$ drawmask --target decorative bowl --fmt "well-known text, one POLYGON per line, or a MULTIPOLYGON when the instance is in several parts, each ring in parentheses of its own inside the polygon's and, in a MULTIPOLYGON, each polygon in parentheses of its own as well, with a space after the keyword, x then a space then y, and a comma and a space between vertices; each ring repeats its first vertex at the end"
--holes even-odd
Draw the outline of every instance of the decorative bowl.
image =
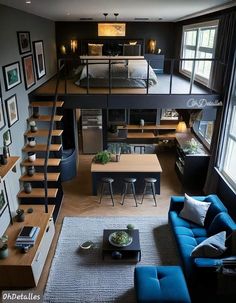
POLYGON ((113 246, 120 247, 125 247, 131 244, 133 240, 132 238, 127 232, 123 231, 117 231, 109 235, 109 241, 113 246))

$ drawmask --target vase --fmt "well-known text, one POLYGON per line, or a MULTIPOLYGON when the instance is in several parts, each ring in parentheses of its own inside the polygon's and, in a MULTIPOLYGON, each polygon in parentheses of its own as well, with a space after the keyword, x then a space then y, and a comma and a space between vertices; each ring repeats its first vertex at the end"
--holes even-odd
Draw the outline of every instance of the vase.
POLYGON ((37 132, 38 129, 37 126, 32 126, 30 127, 31 131, 32 132, 37 132))
POLYGON ((27 172, 28 176, 33 176, 35 172, 35 170, 34 166, 30 166, 27 168, 27 172))
POLYGON ((0 155, 0 164, 2 165, 6 165, 7 163, 7 158, 4 157, 4 155, 0 155))
POLYGON ((34 162, 36 159, 36 153, 32 152, 28 152, 28 159, 30 162, 34 162))
POLYGON ((25 193, 31 193, 32 189, 31 183, 27 183, 29 182, 25 183, 24 184, 24 189, 25 193))
POLYGON ((9 253, 8 248, 4 248, 6 249, 0 249, 0 259, 4 259, 8 257, 9 253))
POLYGON ((30 147, 34 147, 36 144, 35 138, 33 137, 29 137, 28 139, 28 143, 30 147))
POLYGON ((24 222, 25 218, 25 214, 23 213, 21 214, 17 214, 15 217, 17 222, 24 222))

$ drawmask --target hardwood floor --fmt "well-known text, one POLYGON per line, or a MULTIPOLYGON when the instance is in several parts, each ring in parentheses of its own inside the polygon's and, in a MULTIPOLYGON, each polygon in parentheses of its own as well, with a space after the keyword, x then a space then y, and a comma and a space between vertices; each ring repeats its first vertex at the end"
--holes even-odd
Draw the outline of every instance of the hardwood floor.
POLYGON ((56 225, 56 232, 43 272, 37 288, 37 290, 42 291, 45 287, 53 256, 63 220, 64 216, 156 216, 167 216, 170 198, 171 195, 181 195, 181 185, 174 170, 175 157, 174 152, 168 151, 164 151, 158 154, 158 155, 163 171, 161 175, 161 192, 160 196, 157 196, 157 207, 154 206, 154 202, 150 195, 144 200, 143 204, 136 207, 133 199, 126 199, 124 206, 120 205, 121 198, 119 195, 115 195, 115 206, 113 207, 109 198, 104 198, 101 204, 98 205, 99 197, 95 196, 91 196, 92 187, 91 186, 91 179, 90 168, 92 156, 90 155, 79 155, 79 162, 78 175, 74 180, 63 183, 64 194, 64 198, 59 216, 56 225))

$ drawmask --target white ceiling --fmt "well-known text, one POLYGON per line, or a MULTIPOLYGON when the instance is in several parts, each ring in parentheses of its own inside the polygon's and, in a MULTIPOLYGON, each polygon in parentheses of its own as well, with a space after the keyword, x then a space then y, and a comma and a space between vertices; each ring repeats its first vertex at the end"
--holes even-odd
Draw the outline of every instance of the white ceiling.
POLYGON ((104 19, 103 13, 108 13, 107 21, 115 21, 114 13, 120 13, 116 21, 135 21, 135 18, 150 18, 146 21, 172 21, 172 22, 181 20, 236 5, 236 1, 220 0, 31 0, 31 4, 26 4, 26 0, 0 0, 0 4, 3 4, 9 6, 37 15, 56 21, 78 21, 82 18, 93 18, 93 21, 103 21, 104 19))

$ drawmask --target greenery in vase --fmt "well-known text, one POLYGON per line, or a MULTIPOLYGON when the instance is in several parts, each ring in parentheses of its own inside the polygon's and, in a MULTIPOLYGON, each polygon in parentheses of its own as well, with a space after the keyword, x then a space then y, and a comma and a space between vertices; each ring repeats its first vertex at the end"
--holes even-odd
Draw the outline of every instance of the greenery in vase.
POLYGON ((111 161, 111 154, 112 156, 111 152, 110 152, 106 150, 105 150, 103 151, 102 151, 96 154, 94 158, 94 161, 97 163, 105 164, 111 161))
POLYGON ((128 243, 130 238, 129 239, 129 235, 124 231, 117 231, 119 232, 115 232, 112 237, 112 241, 117 244, 122 245, 124 245, 128 243))

